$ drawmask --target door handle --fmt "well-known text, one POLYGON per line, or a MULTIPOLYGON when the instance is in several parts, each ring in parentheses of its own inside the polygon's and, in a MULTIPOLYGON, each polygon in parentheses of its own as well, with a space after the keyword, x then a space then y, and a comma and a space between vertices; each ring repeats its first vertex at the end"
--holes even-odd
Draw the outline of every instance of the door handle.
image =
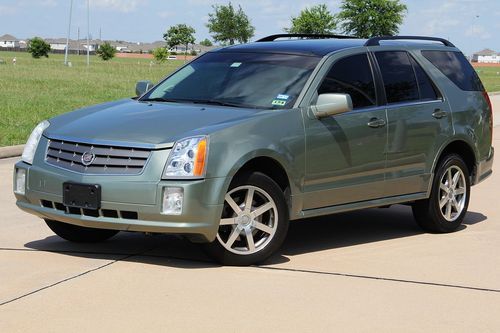
POLYGON ((377 118, 372 118, 367 124, 369 127, 376 128, 382 127, 386 125, 386 124, 385 120, 377 118))
POLYGON ((441 119, 442 118, 447 117, 447 112, 440 109, 435 109, 433 113, 432 114, 433 117, 437 119, 441 119))

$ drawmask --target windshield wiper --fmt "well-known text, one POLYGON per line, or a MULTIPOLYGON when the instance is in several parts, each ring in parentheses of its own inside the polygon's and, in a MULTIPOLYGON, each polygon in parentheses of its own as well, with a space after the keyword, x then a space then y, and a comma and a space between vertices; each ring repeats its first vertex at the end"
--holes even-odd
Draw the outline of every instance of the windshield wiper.
POLYGON ((156 98, 152 98, 142 99, 138 101, 153 102, 169 102, 178 103, 182 102, 181 100, 173 99, 164 98, 158 97, 154 97, 156 98))
POLYGON ((260 109, 260 107, 255 106, 228 102, 217 100, 209 99, 203 100, 205 99, 198 99, 194 100, 186 99, 185 102, 190 102, 196 104, 201 104, 214 105, 225 106, 241 108, 245 108, 260 109))

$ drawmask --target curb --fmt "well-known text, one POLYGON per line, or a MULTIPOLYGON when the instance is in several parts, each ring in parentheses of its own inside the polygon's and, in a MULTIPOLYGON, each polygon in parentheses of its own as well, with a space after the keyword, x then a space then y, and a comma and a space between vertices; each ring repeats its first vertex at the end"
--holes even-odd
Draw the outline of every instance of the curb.
POLYGON ((0 147, 0 159, 8 158, 12 157, 16 157, 21 156, 24 148, 24 145, 18 145, 14 146, 0 147))

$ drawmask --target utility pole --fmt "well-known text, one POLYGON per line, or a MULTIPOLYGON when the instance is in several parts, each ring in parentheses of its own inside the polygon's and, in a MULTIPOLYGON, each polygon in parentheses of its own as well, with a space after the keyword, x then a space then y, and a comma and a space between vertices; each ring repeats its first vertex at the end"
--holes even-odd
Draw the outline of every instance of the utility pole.
POLYGON ((77 31, 77 54, 80 55, 80 29, 78 26, 77 31))
POLYGON ((87 66, 91 65, 90 64, 90 13, 89 15, 90 9, 90 0, 87 0, 87 66))
POLYGON ((68 31, 67 36, 65 53, 64 64, 67 65, 68 65, 68 58, 69 42, 71 30, 72 13, 73 1, 74 0, 71 0, 70 3, 69 21, 68 26, 68 31))

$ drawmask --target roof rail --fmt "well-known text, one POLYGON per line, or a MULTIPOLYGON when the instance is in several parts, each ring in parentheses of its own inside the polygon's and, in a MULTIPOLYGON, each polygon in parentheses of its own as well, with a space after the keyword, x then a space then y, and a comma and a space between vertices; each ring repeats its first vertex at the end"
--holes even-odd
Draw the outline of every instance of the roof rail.
POLYGON ((357 37, 341 35, 329 34, 310 34, 294 33, 292 34, 276 34, 265 37, 258 40, 255 42, 269 42, 274 41, 279 38, 295 38, 293 37, 308 39, 327 39, 331 38, 342 39, 355 38, 357 37))
POLYGON ((420 40, 431 41, 440 42, 446 46, 450 47, 454 47, 456 46, 446 39, 434 37, 418 36, 380 36, 378 37, 373 37, 367 40, 365 44, 365 46, 376 46, 380 45, 379 41, 388 40, 420 40))

